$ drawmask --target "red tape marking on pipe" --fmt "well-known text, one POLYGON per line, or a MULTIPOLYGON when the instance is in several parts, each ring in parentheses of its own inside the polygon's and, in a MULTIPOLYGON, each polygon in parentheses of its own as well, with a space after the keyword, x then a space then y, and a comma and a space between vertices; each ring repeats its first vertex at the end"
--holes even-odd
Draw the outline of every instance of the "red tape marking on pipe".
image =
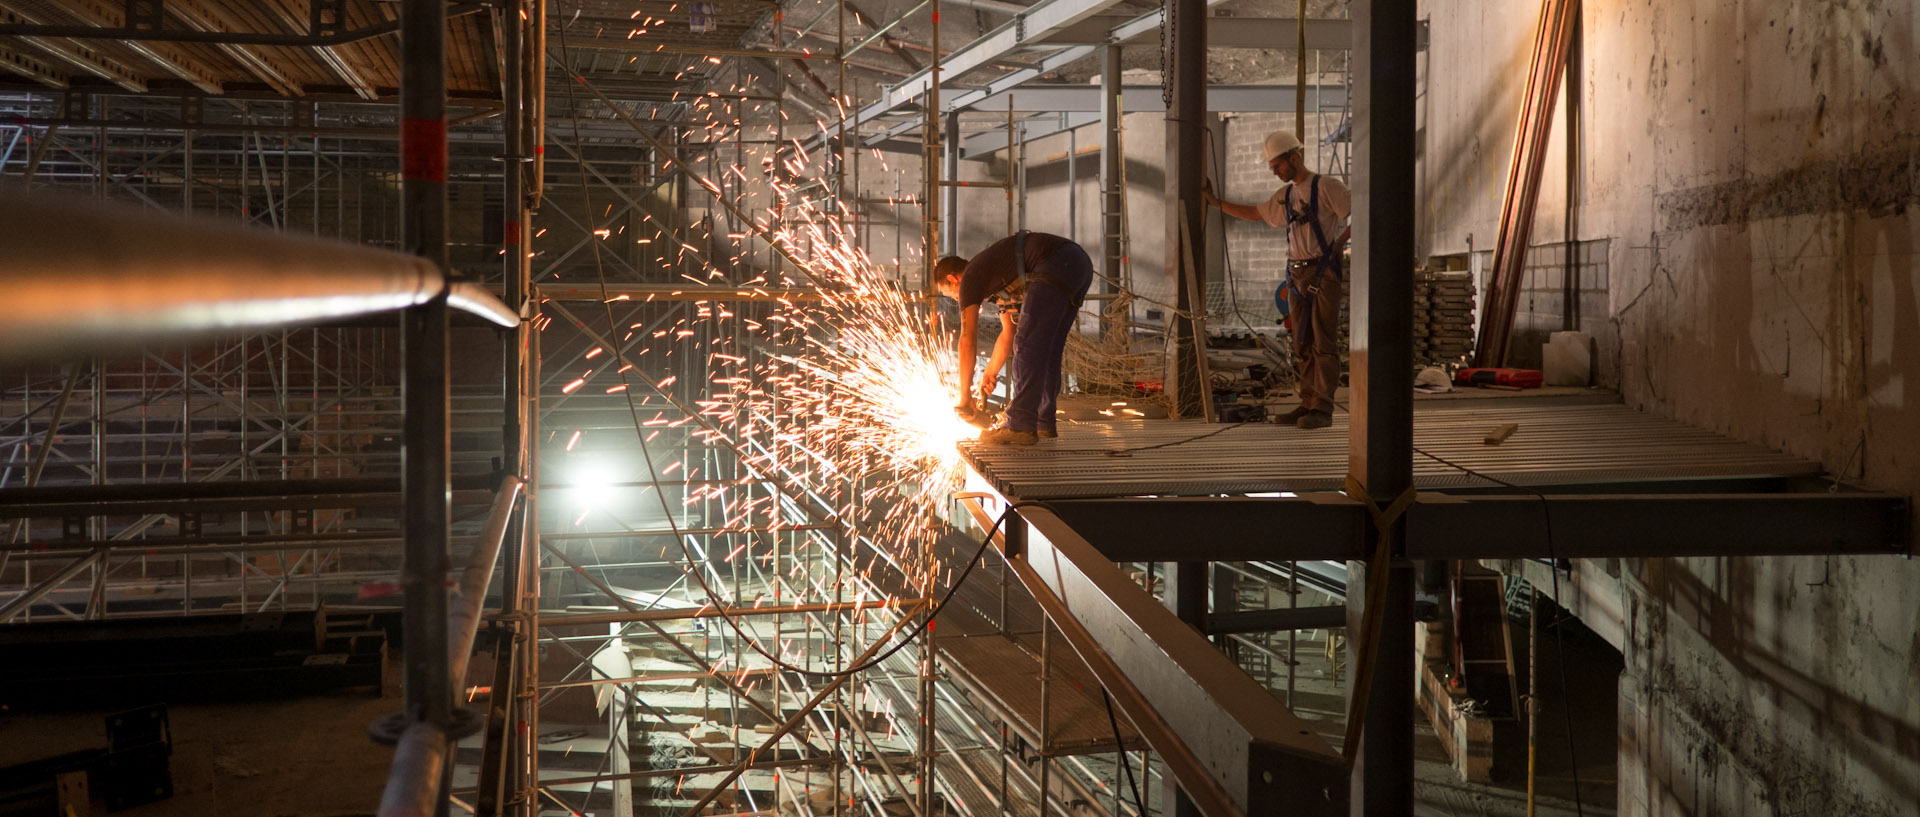
POLYGON ((401 147, 403 180, 445 183, 447 176, 447 125, 444 118, 429 119, 408 117, 401 120, 401 147))

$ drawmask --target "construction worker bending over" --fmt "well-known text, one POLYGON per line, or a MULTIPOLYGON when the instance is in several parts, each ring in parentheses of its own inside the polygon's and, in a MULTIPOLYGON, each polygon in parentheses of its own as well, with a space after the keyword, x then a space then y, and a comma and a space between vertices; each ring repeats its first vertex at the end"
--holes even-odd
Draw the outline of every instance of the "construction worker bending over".
POLYGON ((1011 359, 1013 367, 1012 389, 1004 425, 984 431, 979 442, 1006 445, 1033 445, 1038 437, 1057 437, 1056 406, 1065 343, 1093 278, 1092 264, 1085 250, 1068 238, 1024 230, 991 245, 970 260, 951 255, 939 260, 935 269, 938 292, 959 302, 962 312, 958 344, 961 404, 958 409, 964 418, 978 413, 997 383, 1000 368, 1011 359), (977 328, 982 303, 992 300, 1001 311, 1004 326, 976 389, 973 378, 977 355, 977 328))
POLYGON ((1273 174, 1287 184, 1259 205, 1246 205, 1220 200, 1208 189, 1203 189, 1203 200, 1230 216, 1288 229, 1288 281, 1285 294, 1291 319, 1298 378, 1299 406, 1278 419, 1308 429, 1329 427, 1340 370, 1337 331, 1345 284, 1341 256, 1352 230, 1343 226, 1351 214, 1350 190, 1341 182, 1306 169, 1301 142, 1291 133, 1277 130, 1266 137, 1262 154, 1273 174))

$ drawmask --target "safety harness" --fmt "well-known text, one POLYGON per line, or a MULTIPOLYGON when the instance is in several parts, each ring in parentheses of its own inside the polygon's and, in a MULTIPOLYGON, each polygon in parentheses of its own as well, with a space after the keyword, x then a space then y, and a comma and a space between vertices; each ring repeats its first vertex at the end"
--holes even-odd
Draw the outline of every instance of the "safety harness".
POLYGON ((1329 267, 1337 282, 1342 274, 1340 260, 1332 255, 1332 248, 1325 236, 1317 217, 1321 174, 1315 174, 1309 186, 1309 200, 1303 213, 1297 217, 1288 209, 1289 224, 1302 219, 1308 223, 1320 251, 1319 257, 1315 261, 1310 281, 1302 286, 1298 277, 1293 275, 1290 262, 1288 286, 1299 296, 1305 314, 1296 317, 1301 323, 1301 335, 1311 337, 1311 322, 1314 309, 1313 298, 1319 294, 1329 267))

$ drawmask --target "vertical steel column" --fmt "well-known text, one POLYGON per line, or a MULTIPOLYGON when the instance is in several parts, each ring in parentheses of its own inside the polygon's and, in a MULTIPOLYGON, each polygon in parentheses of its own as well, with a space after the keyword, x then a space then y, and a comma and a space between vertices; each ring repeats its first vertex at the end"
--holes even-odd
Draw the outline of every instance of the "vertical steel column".
MULTIPOLYGON (((536 786, 539 780, 538 742, 534 739, 539 735, 538 688, 540 673, 538 641, 541 586, 539 527, 539 459, 530 453, 523 467, 528 488, 522 506, 523 526, 520 533, 524 625, 522 647, 525 651, 520 667, 521 677, 517 703, 519 718, 515 725, 523 758, 516 758, 518 772, 509 779, 516 780, 521 787, 509 796, 509 813, 531 817, 538 813, 536 786)), ((541 319, 539 301, 533 300, 525 306, 526 319, 523 323, 526 353, 525 364, 522 369, 526 421, 523 441, 539 440, 541 363, 540 333, 532 330, 541 319)), ((533 119, 541 115, 536 107, 530 110, 529 132, 540 132, 533 119)), ((543 62, 544 58, 535 53, 529 62, 543 62)))
MULTIPOLYGON (((835 60, 837 79, 835 100, 841 115, 833 142, 833 150, 835 177, 835 197, 841 209, 842 218, 855 224, 857 229, 858 218, 853 209, 848 203, 846 186, 847 180, 846 166, 847 162, 846 139, 848 112, 854 109, 847 96, 846 35, 847 8, 845 0, 836 0, 837 15, 835 60)), ((853 200, 857 206, 857 194, 853 200)))
MULTIPOLYGON (((1208 579, 1210 583, 1212 613, 1226 613, 1238 609, 1235 596, 1236 588, 1234 576, 1229 562, 1210 563, 1208 579)), ((1223 651, 1237 659, 1238 654, 1237 642, 1229 634, 1212 634, 1212 641, 1223 651)), ((1208 628, 1202 627, 1203 632, 1208 628)))
POLYGON ((1203 122, 1207 111, 1205 73, 1206 45, 1206 0, 1175 0, 1168 22, 1174 53, 1168 63, 1173 73, 1172 103, 1166 112, 1168 165, 1166 246, 1170 248, 1166 268, 1173 276, 1178 315, 1171 316, 1174 330, 1169 343, 1167 388, 1180 416, 1200 416, 1204 410, 1202 390, 1207 388, 1201 369, 1205 343, 1190 315, 1205 312, 1205 217, 1201 196, 1204 168, 1203 140, 1209 138, 1203 122))
MULTIPOLYGON (((500 16, 503 51, 503 209, 502 242, 505 304, 524 316, 530 285, 529 233, 526 183, 528 123, 526 114, 527 0, 505 0, 500 16)), ((529 576, 537 566, 537 545, 529 547, 529 527, 535 518, 528 512, 533 488, 527 432, 529 397, 530 324, 524 321, 507 337, 503 358, 503 465, 506 473, 522 478, 529 496, 511 519, 503 544, 502 612, 509 615, 523 612, 529 576)), ((525 693, 532 691, 522 683, 529 666, 537 673, 535 631, 517 623, 509 627, 504 657, 498 649, 496 677, 506 680, 491 693, 502 701, 490 708, 504 723, 488 723, 488 743, 498 743, 497 765, 482 766, 483 785, 476 799, 486 815, 518 813, 517 801, 524 786, 524 754, 537 744, 513 726, 524 718, 525 693)))
POLYGON ((532 12, 529 27, 531 37, 528 50, 530 56, 525 62, 525 86, 528 102, 528 118, 531 145, 532 163, 528 193, 528 207, 537 210, 541 205, 544 186, 544 151, 546 128, 547 99, 546 88, 547 0, 531 0, 532 12))
POLYGON ((1049 794, 1052 759, 1050 755, 1051 747, 1051 640, 1050 633, 1054 628, 1051 623, 1043 623, 1041 630, 1040 659, 1040 717, 1038 727, 1038 745, 1035 750, 1039 755, 1038 786, 1039 793, 1038 817, 1048 817, 1050 802, 1049 794))
MULTIPOLYGON (((521 63, 526 58, 523 13, 525 0, 504 0, 502 18, 503 61, 507 69, 503 73, 503 175, 502 265, 504 302, 509 308, 522 312, 530 285, 526 247, 527 207, 523 174, 525 143, 525 117, 521 63)), ((519 439, 525 422, 521 372, 524 361, 526 324, 520 325, 504 357, 504 466, 508 473, 518 474, 522 467, 519 439)), ((514 554, 508 550, 508 576, 513 576, 514 554)))
MULTIPOLYGON (((954 185, 943 185, 940 191, 942 218, 942 227, 940 255, 957 255, 957 226, 959 214, 957 203, 958 186, 954 185)), ((960 110, 947 111, 944 131, 949 137, 943 146, 945 166, 944 180, 955 181, 958 177, 961 144, 958 138, 960 110)))
MULTIPOLYGON (((1354 231, 1361 240, 1355 244, 1352 303, 1350 473, 1382 508, 1411 487, 1412 403, 1405 377, 1411 366, 1412 278, 1406 274, 1413 260, 1415 144, 1414 116, 1416 3, 1412 0, 1366 0, 1353 5, 1356 75, 1354 99, 1354 231)), ((1384 577, 1364 569, 1352 571, 1365 582, 1387 582, 1383 607, 1374 617, 1379 631, 1363 636, 1376 641, 1371 678, 1354 677, 1355 694, 1367 694, 1365 718, 1350 784, 1353 815, 1405 815, 1413 808, 1413 570, 1404 559, 1404 527, 1393 526, 1392 559, 1384 577)), ((1367 592, 1349 585, 1349 623, 1359 617, 1367 592)))
MULTIPOLYGON (((1102 169, 1100 181, 1102 188, 1102 269, 1104 277, 1100 291, 1110 296, 1119 293, 1118 284, 1122 279, 1124 214, 1121 210, 1124 206, 1125 196, 1121 186, 1124 180, 1122 146, 1121 66, 1122 48, 1115 43, 1103 48, 1103 63, 1100 110, 1102 126, 1102 169)), ((1103 319, 1102 336, 1106 336, 1116 328, 1103 319)))
MULTIPOLYGON (((407 311, 402 319, 405 369, 404 397, 403 502, 405 509, 405 545, 402 579, 405 590, 405 716, 442 734, 451 720, 452 701, 448 659, 449 481, 450 447, 447 302, 444 291, 430 302, 407 311)), ((447 269, 447 248, 445 35, 448 7, 438 0, 404 0, 401 9, 401 107, 402 247, 447 269)), ((432 784, 443 787, 432 800, 445 813, 443 774, 432 784)))
POLYGON ((934 269, 938 255, 940 225, 935 215, 935 197, 940 189, 941 176, 936 158, 941 138, 941 123, 939 117, 940 83, 942 79, 940 33, 940 0, 930 0, 930 42, 931 46, 930 81, 925 104, 925 122, 923 128, 923 174, 926 181, 920 202, 924 227, 923 259, 924 263, 924 293, 931 303, 937 293, 934 269))
MULTIPOLYGON (((1077 129, 1067 127, 1068 142, 1067 159, 1067 224, 1066 237, 1077 244, 1078 199, 1077 194, 1078 177, 1077 168, 1077 129)), ((1060 114, 1062 125, 1066 125, 1066 114, 1060 114)))

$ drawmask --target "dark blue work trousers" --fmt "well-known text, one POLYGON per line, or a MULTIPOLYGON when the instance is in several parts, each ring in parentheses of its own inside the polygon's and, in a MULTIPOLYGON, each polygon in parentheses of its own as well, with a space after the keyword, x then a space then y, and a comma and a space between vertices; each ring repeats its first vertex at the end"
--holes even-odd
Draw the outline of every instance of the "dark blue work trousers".
POLYGON ((1027 271, 1026 294, 1018 316, 1012 360, 1012 391, 1006 416, 1008 429, 1023 431, 1056 431, 1056 406, 1062 378, 1062 358, 1067 337, 1074 329, 1080 305, 1091 284, 1093 271, 1090 258, 1078 244, 1066 243, 1056 250, 1038 267, 1027 271))

